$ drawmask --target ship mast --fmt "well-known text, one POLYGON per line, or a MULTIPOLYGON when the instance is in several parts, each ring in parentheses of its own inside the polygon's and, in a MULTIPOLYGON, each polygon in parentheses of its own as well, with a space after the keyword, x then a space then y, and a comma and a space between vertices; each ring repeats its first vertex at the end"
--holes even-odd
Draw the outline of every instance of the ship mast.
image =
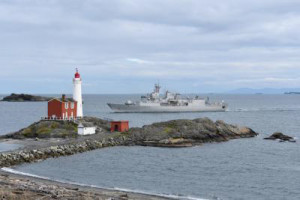
POLYGON ((160 92, 160 88, 161 88, 159 84, 155 84, 155 87, 154 92, 159 94, 160 92))

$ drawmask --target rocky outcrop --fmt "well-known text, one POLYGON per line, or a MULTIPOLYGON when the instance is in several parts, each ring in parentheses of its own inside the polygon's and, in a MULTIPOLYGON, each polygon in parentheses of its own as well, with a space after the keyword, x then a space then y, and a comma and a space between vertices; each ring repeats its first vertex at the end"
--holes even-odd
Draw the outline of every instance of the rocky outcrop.
POLYGON ((273 133, 271 136, 270 136, 263 139, 270 140, 279 140, 281 142, 287 141, 292 142, 296 142, 294 138, 287 135, 282 134, 284 133, 278 132, 273 133))
POLYGON ((2 138, 3 138, 23 139, 28 138, 60 138, 77 137, 77 125, 75 122, 71 121, 66 121, 42 120, 31 124, 31 125, 16 132, 2 136, 2 138))
POLYGON ((81 119, 74 121, 51 120, 41 120, 32 124, 29 126, 14 133, 13 133, 6 135, 0 137, 5 138, 22 139, 29 138, 73 138, 78 136, 77 131, 77 127, 79 122, 80 122, 85 126, 97 126, 96 133, 106 132, 110 129, 109 128, 110 125, 108 121, 104 120, 94 117, 85 117, 81 119))
POLYGON ((165 122, 155 123, 151 125, 146 125, 141 128, 133 128, 128 131, 129 137, 134 144, 150 146, 182 147, 189 146, 205 143, 214 142, 220 142, 227 141, 231 139, 242 138, 247 138, 259 135, 251 129, 246 127, 240 127, 235 125, 231 125, 219 120, 215 122, 207 118, 198 118, 200 119, 188 120, 174 120, 165 122))
POLYGON ((110 131, 110 122, 106 120, 101 119, 96 117, 90 117, 86 116, 81 119, 77 121, 80 122, 85 126, 96 126, 97 128, 97 132, 108 131, 110 131))
POLYGON ((0 101, 16 102, 34 101, 48 101, 52 99, 54 97, 49 97, 37 96, 26 94, 17 94, 13 93, 10 95, 5 97, 0 101))

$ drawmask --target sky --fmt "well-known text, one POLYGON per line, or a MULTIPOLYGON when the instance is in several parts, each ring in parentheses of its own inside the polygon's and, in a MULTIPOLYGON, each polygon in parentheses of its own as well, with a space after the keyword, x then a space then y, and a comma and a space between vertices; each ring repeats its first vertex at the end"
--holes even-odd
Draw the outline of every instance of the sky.
POLYGON ((118 93, 143 93, 152 91, 154 83, 159 82, 163 89, 184 93, 226 92, 238 88, 296 88, 300 86, 300 0, 295 0, 105 0, 0 0, 0 94, 13 93, 72 93, 72 79, 77 67, 83 80, 83 93, 105 94, 118 93))

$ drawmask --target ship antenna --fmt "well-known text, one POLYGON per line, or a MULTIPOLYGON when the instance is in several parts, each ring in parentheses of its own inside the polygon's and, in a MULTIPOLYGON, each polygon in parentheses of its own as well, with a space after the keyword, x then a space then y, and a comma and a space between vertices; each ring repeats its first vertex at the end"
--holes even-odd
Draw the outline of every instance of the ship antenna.
POLYGON ((160 89, 160 88, 159 84, 155 84, 155 92, 158 93, 159 93, 160 89))

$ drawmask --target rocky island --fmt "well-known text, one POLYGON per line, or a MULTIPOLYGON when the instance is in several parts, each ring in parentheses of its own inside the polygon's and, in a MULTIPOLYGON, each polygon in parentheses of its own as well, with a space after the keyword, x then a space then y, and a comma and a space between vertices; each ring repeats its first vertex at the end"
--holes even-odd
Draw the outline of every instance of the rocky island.
POLYGON ((199 118, 192 120, 171 120, 171 121, 155 123, 150 125, 146 125, 141 128, 131 128, 128 132, 128 139, 131 140, 134 145, 157 146, 160 147, 184 147, 203 144, 204 143, 220 142, 224 142, 232 139, 253 137, 259 135, 251 129, 246 127, 242 127, 235 125, 228 124, 223 121, 219 120, 214 122, 208 118, 199 118))
POLYGON ((18 94, 12 93, 11 95, 4 97, 1 101, 15 102, 19 102, 34 101, 48 101, 52 99, 52 97, 37 96, 26 94, 18 94))
POLYGON ((254 137, 259 134, 249 128, 228 124, 222 121, 218 121, 214 122, 207 118, 202 118, 191 120, 173 120, 165 122, 154 123, 150 125, 146 125, 140 128, 132 128, 125 132, 109 132, 109 121, 93 117, 85 117, 80 120, 80 123, 86 123, 97 127, 95 135, 81 136, 77 135, 77 124, 73 121, 42 120, 31 125, 14 133, 8 134, 1 137, 2 139, 11 140, 25 145, 22 150, 5 153, 0 153, 0 166, 10 166, 27 162, 31 162, 52 157, 65 156, 109 146, 132 146, 136 145, 162 147, 187 147, 195 145, 200 145, 204 143, 223 142, 233 139, 254 137))
POLYGON ((292 137, 284 134, 280 132, 276 132, 274 133, 270 136, 264 138, 264 139, 269 140, 279 140, 281 142, 286 142, 284 141, 292 142, 296 142, 296 140, 292 137))
MULTIPOLYGON (((16 165, 38 161, 54 157, 65 156, 106 147, 119 146, 132 146, 136 145, 162 147, 189 147, 195 145, 200 145, 206 143, 224 142, 233 139, 254 137, 259 134, 249 128, 228 124, 222 121, 213 121, 207 118, 202 118, 191 120, 174 120, 146 125, 140 128, 132 128, 125 132, 109 132, 109 121, 93 117, 85 117, 80 120, 80 123, 96 126, 96 135, 80 136, 76 135, 78 122, 70 121, 42 120, 16 132, 5 135, 1 137, 2 141, 8 141, 24 145, 22 148, 12 151, 0 153, 0 167, 10 167, 16 165)), ((68 196, 77 199, 93 198, 106 199, 110 197, 114 199, 169 199, 163 197, 100 189, 95 189, 73 185, 63 184, 52 181, 17 175, 13 175, 7 172, 0 171, 0 180, 2 183, 0 190, 7 199, 13 198, 17 199, 24 196, 41 197, 48 199, 54 198, 63 199, 68 196), (9 196, 14 194, 14 197, 9 196)))

